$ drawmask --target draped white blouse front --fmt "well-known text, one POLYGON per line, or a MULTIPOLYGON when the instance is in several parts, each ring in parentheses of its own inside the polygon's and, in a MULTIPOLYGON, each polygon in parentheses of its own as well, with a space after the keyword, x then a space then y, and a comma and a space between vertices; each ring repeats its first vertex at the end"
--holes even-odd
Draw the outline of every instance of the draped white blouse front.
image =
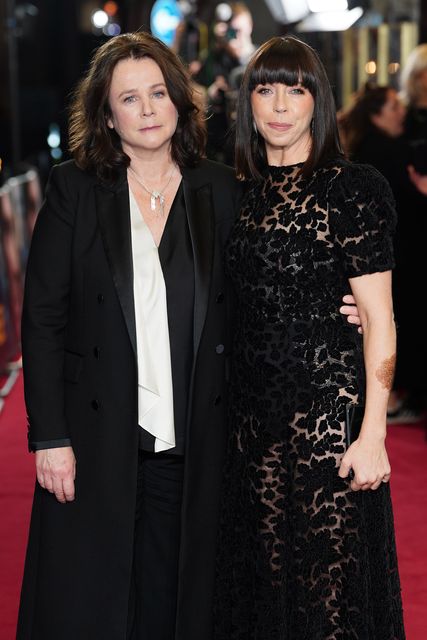
POLYGON ((151 233, 142 216, 131 189, 129 189, 131 233, 134 279, 133 286, 135 310, 138 376, 138 424, 155 437, 155 452, 165 451, 175 446, 175 435, 171 360, 167 308, 166 288, 157 247, 151 233))

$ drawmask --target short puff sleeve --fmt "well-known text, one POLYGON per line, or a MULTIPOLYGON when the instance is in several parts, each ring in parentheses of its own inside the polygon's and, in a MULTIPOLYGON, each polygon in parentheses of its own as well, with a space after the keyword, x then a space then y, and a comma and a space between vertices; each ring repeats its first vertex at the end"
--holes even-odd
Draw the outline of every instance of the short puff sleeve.
POLYGON ((349 164, 341 168, 329 185, 328 197, 329 213, 329 225, 333 243, 337 251, 347 277, 355 277, 367 274, 386 271, 394 267, 393 238, 397 220, 394 197, 387 181, 376 169, 367 165, 349 164))

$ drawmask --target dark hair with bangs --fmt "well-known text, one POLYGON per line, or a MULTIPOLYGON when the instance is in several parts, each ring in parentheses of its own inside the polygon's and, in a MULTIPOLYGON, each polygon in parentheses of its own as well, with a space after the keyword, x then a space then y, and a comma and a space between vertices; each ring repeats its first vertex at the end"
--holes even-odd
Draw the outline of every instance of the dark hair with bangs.
POLYGON ((301 170, 303 177, 309 177, 315 169, 333 158, 343 155, 340 143, 336 118, 336 107, 326 72, 317 54, 310 46, 291 36, 271 38, 257 50, 250 61, 244 74, 239 94, 237 111, 235 157, 237 175, 241 179, 261 179, 261 173, 267 162, 265 143, 254 127, 251 103, 251 95, 257 85, 281 83, 291 87, 300 84, 312 94, 314 101, 314 109, 312 125, 312 143, 310 153, 301 170))
POLYGON ((178 124, 171 142, 172 158, 179 167, 192 166, 204 155, 206 139, 206 130, 204 117, 194 102, 192 86, 188 73, 178 57, 161 41, 145 32, 123 34, 112 38, 96 50, 86 76, 77 87, 70 106, 69 129, 70 150, 77 164, 80 168, 94 172, 99 178, 107 182, 114 180, 122 169, 129 166, 130 158, 123 152, 120 139, 115 130, 108 128, 107 121, 111 115, 108 97, 113 73, 118 62, 128 59, 141 59, 147 57, 157 63, 162 72, 169 96, 178 111, 178 124))

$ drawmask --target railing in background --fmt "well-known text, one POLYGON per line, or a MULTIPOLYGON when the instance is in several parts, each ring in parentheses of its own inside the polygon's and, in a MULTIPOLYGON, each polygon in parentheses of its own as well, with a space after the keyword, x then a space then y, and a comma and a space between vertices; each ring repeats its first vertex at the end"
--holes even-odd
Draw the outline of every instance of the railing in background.
POLYGON ((21 345, 20 328, 23 296, 24 276, 30 242, 36 218, 41 202, 41 191, 37 172, 31 169, 24 174, 9 179, 0 190, 0 399, 9 392, 17 375, 17 371, 20 367, 21 345))

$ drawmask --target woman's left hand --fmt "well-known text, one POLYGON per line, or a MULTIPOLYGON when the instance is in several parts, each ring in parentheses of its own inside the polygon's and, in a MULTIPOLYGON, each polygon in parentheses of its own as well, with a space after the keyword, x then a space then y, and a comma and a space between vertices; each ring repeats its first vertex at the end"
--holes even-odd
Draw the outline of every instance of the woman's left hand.
POLYGON ((348 477, 350 470, 353 470, 354 476, 351 482, 351 489, 355 491, 372 489, 376 490, 382 482, 388 482, 391 474, 391 469, 385 445, 384 440, 369 436, 369 437, 364 436, 357 439, 347 450, 341 462, 339 471, 339 475, 342 479, 348 477))
POLYGON ((427 196, 427 175, 422 174, 418 173, 412 165, 408 165, 408 171, 409 177, 411 181, 420 193, 427 196))
POLYGON ((363 332, 361 325, 361 321, 356 303, 353 295, 348 294, 343 297, 342 300, 344 304, 339 308, 340 313, 344 315, 349 323, 352 324, 358 325, 358 332, 362 334, 363 332))

